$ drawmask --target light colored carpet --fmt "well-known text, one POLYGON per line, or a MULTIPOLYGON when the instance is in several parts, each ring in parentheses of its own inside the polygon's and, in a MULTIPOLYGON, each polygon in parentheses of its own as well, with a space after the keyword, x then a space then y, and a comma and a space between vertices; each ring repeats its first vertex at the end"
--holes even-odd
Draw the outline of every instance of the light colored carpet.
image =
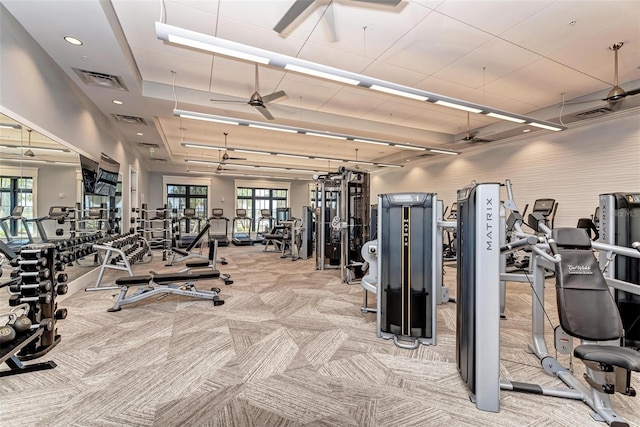
MULTIPOLYGON (((362 288, 341 283, 337 270, 317 272, 313 260, 280 259, 276 253, 262 253, 262 246, 219 248, 231 264, 218 267, 236 281, 230 287, 217 280, 197 284, 200 288, 221 287, 225 305, 214 307, 210 301, 173 296, 126 306, 118 313, 108 313, 117 291, 75 292, 59 304, 69 309, 69 317, 57 325, 63 341, 41 360, 55 360, 58 368, 0 379, 0 426, 63 426, 389 426, 603 426, 589 416, 590 409, 582 402, 502 391, 500 414, 476 410, 455 367, 455 304, 451 303, 438 307, 438 344, 411 351, 396 348, 392 342, 375 337, 375 314, 361 314, 362 288)), ((502 375, 513 380, 561 386, 558 380, 545 374, 536 359, 524 352, 529 338, 530 294, 526 285, 514 284, 508 286, 507 319, 502 321, 502 375)), ((640 426, 640 400, 616 394, 613 407, 633 425, 640 426)), ((153 264, 133 266, 136 273, 167 270, 158 256, 153 264)), ((552 322, 557 323, 551 294, 546 301, 552 322)), ((445 278, 454 289, 455 271, 447 267, 445 278)), ((84 286, 93 286, 96 277, 84 276, 84 286)), ((109 283, 119 272, 109 272, 103 283, 109 283)), ((581 376, 581 363, 575 362, 576 376, 581 376)), ((176 271, 184 266, 177 264, 171 270, 176 271)), ((633 385, 640 390, 637 376, 633 385)))

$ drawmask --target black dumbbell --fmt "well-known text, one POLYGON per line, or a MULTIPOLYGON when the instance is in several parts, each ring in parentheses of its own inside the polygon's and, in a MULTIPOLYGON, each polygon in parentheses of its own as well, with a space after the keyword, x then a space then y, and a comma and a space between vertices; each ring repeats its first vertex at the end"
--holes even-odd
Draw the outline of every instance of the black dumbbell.
POLYGON ((56 289, 57 294, 59 295, 63 295, 67 293, 68 291, 68 285, 66 284, 59 284, 56 289))
POLYGON ((12 295, 9 300, 9 306, 16 306, 23 303, 33 302, 37 302, 41 304, 48 304, 51 302, 52 296, 50 292, 42 293, 37 296, 25 297, 18 295, 12 295))
POLYGON ((60 320, 66 319, 68 313, 66 308, 64 308, 56 310, 55 315, 54 314, 55 319, 60 320))
POLYGON ((62 236, 64 233, 63 229, 59 228, 58 227, 55 231, 56 236, 62 236))
POLYGON ((54 324, 54 320, 50 318, 46 318, 40 321, 38 325, 34 325, 29 317, 24 315, 18 317, 12 326, 17 334, 20 334, 29 330, 43 328, 47 331, 53 330, 54 324))
POLYGON ((12 293, 16 293, 26 289, 37 289, 46 292, 51 290, 52 286, 51 281, 45 281, 40 283, 28 284, 16 284, 10 285, 10 290, 12 293))
POLYGON ((68 275, 65 273, 59 273, 57 276, 57 281, 60 282, 67 282, 68 280, 68 275))

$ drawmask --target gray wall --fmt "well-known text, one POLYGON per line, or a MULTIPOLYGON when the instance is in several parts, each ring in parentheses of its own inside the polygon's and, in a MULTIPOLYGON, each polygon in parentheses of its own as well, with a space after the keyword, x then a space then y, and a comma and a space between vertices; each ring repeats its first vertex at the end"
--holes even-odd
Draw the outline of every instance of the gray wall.
POLYGON ((578 218, 591 216, 598 204, 598 195, 607 192, 640 192, 640 119, 635 115, 623 115, 605 120, 594 120, 590 124, 574 125, 568 130, 561 132, 547 132, 518 140, 484 145, 455 157, 443 156, 398 170, 375 173, 372 179, 372 196, 380 193, 404 191, 434 192, 449 205, 455 201, 456 191, 475 180, 479 182, 503 182, 506 178, 513 182, 515 200, 521 210, 538 198, 554 198, 559 203, 555 226, 575 226, 578 218))
MULTIPOLYGON (((133 165, 138 170, 141 187, 144 193, 148 182, 146 167, 141 165, 133 153, 128 150, 122 137, 112 124, 32 38, 4 7, 0 4, 0 73, 0 111, 10 117, 60 143, 98 161, 101 151, 120 162, 124 189, 130 189, 128 165, 133 165)), ((125 207, 123 214, 127 222, 129 213, 128 197, 124 197, 125 207)))

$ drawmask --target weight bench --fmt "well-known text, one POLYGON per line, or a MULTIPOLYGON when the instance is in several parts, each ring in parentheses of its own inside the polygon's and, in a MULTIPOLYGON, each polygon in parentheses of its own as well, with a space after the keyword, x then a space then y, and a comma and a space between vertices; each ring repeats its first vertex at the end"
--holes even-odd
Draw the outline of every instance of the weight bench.
POLYGON ((204 236, 207 235, 211 225, 207 223, 198 234, 184 250, 176 246, 171 248, 171 254, 167 263, 166 266, 172 266, 173 262, 177 262, 193 258, 205 259, 208 258, 200 253, 192 253, 196 247, 199 247, 201 253, 202 247, 202 241, 204 236), (180 255, 180 257, 176 258, 176 254, 180 255))
MULTIPOLYGON (((631 386, 631 371, 640 372, 640 352, 615 345, 600 345, 599 341, 619 341, 624 333, 623 326, 618 309, 592 250, 592 245, 588 235, 583 229, 573 228, 561 228, 551 231, 562 260, 556 266, 556 287, 557 305, 561 327, 566 333, 581 340, 581 344, 574 349, 574 355, 586 365, 585 381, 589 384, 591 393, 585 396, 585 402, 595 410, 594 419, 604 421, 613 426, 628 425, 612 410, 609 395, 617 392, 629 396, 635 396, 636 392, 631 386)), ((541 361, 544 366, 546 358, 541 361)))
POLYGON ((171 294, 181 295, 191 297, 212 300, 215 307, 224 304, 224 300, 219 299, 220 288, 212 288, 209 291, 196 288, 194 282, 199 280, 216 279, 220 277, 220 273, 216 270, 183 273, 179 273, 153 274, 127 277, 127 276, 116 279, 116 283, 120 288, 120 292, 113 307, 106 311, 111 312, 120 311, 122 306, 134 303, 148 298, 157 297, 159 299, 171 294), (127 296, 130 286, 138 287, 137 291, 131 295, 127 296))

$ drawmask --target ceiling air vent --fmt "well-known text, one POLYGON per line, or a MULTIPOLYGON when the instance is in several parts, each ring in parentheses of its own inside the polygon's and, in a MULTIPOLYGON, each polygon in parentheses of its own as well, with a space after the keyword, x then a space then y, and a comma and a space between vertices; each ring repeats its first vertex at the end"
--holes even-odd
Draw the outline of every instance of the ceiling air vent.
POLYGON ((113 114, 114 118, 118 121, 123 123, 132 124, 136 124, 147 125, 146 121, 142 118, 141 117, 125 115, 117 114, 113 114))
POLYGON ((598 108, 587 111, 582 112, 578 114, 575 114, 576 117, 579 117, 584 119, 601 116, 602 115, 610 113, 612 110, 608 108, 604 107, 600 107, 602 108, 598 108))
POLYGON ((153 143, 138 142, 137 145, 144 148, 154 149, 158 149, 160 145, 153 143))
POLYGON ((128 91, 121 77, 113 75, 90 71, 73 68, 83 82, 88 85, 125 91, 128 91))

